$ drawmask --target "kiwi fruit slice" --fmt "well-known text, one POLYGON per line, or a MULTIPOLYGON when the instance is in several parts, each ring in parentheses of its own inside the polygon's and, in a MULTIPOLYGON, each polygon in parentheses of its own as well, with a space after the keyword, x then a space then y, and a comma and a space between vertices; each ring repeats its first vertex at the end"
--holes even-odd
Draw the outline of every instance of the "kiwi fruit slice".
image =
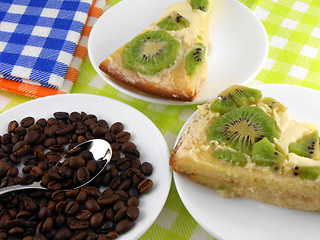
POLYGON ((270 108, 272 112, 285 112, 287 110, 287 106, 286 108, 285 106, 274 99, 270 97, 265 97, 261 99, 261 102, 265 104, 270 108))
POLYGON ((273 142, 273 139, 278 137, 278 133, 276 129, 276 123, 273 117, 269 115, 261 109, 255 106, 246 106, 244 107, 240 107, 226 113, 220 117, 216 118, 209 127, 207 134, 209 141, 216 141, 221 144, 223 144, 236 150, 241 151, 250 155, 251 153, 252 145, 257 142, 266 137, 270 142, 273 142))
POLYGON ((283 154, 276 150, 276 149, 267 138, 264 138, 252 145, 252 163, 253 161, 256 165, 265 166, 274 166, 276 170, 280 169, 284 160, 285 160, 285 156, 283 154))
POLYGON ((217 158, 228 162, 237 165, 244 166, 247 162, 246 156, 242 153, 238 151, 235 151, 227 149, 218 149, 214 151, 213 156, 217 158))
POLYGON ((208 10, 208 6, 209 4, 208 0, 190 0, 191 5, 193 9, 197 9, 205 12, 208 10))
POLYGON ((177 12, 174 11, 167 17, 157 23, 157 27, 158 26, 163 29, 168 31, 173 30, 175 31, 180 30, 189 26, 190 24, 190 22, 184 17, 177 12))
POLYGON ((167 32, 163 30, 158 30, 154 31, 147 31, 137 36, 124 46, 123 55, 124 63, 125 67, 137 72, 145 75, 152 76, 156 74, 162 70, 170 67, 174 64, 179 52, 180 46, 180 42, 177 40, 167 32))
POLYGON ((305 157, 316 159, 320 159, 319 154, 320 156, 319 141, 319 133, 316 129, 316 131, 304 136, 300 139, 299 139, 295 142, 290 143, 288 148, 290 153, 294 153, 300 156, 305 157))
POLYGON ((206 47, 201 43, 197 43, 193 48, 187 55, 185 61, 185 67, 187 74, 188 75, 190 76, 196 73, 197 68, 206 60, 204 60, 206 49, 206 47))
POLYGON ((210 107, 211 110, 223 114, 235 108, 243 106, 248 106, 252 104, 254 104, 258 102, 262 96, 262 94, 260 90, 255 89, 240 85, 232 85, 221 93, 218 96, 210 107))
POLYGON ((296 166, 294 169, 294 175, 297 176, 301 177, 303 179, 315 180, 319 177, 320 173, 320 166, 296 166))

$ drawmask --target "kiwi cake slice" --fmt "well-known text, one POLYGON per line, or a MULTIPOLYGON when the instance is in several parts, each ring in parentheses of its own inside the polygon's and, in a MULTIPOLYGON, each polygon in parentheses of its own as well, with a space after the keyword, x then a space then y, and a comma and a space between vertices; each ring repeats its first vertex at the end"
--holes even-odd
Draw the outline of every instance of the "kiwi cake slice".
POLYGON ((123 54, 124 66, 141 74, 152 76, 156 74, 164 69, 168 68, 174 64, 178 55, 180 46, 180 41, 179 41, 173 37, 167 32, 163 30, 158 30, 154 31, 147 31, 137 36, 124 46, 123 54))
POLYGON ((208 141, 216 141, 220 144, 224 144, 227 146, 239 151, 249 154, 251 154, 252 145, 257 142, 266 137, 270 142, 273 142, 273 139, 278 137, 278 133, 276 129, 276 123, 273 117, 269 115, 260 108, 255 106, 246 106, 244 107, 240 107, 226 113, 220 117, 216 118, 212 123, 208 129, 208 141))
POLYGON ((189 53, 187 54, 185 62, 185 67, 187 74, 187 75, 191 75, 195 74, 198 67, 205 61, 204 56, 205 58, 206 47, 201 43, 197 43, 189 53))
POLYGON ((262 96, 262 94, 260 90, 255 89, 251 88, 241 85, 232 85, 232 86, 228 88, 221 93, 220 93, 211 106, 211 110, 215 112, 218 112, 222 114, 227 112, 235 108, 242 106, 249 106, 249 105, 257 103, 262 96))
POLYGON ((167 31, 173 30, 175 31, 180 30, 189 26, 190 24, 190 22, 184 17, 178 13, 179 12, 174 11, 167 17, 157 23, 157 26, 165 30, 169 30, 167 31))

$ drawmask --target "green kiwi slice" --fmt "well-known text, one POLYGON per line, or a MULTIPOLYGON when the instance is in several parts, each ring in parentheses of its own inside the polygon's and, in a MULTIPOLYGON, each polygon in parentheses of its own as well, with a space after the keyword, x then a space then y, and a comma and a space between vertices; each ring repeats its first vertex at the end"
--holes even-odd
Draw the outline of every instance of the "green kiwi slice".
POLYGON ((320 166, 296 166, 294 169, 294 175, 297 176, 298 176, 303 179, 314 180, 315 180, 319 177, 320 173, 320 166))
POLYGON ((187 55, 185 61, 185 67, 187 74, 188 75, 190 76, 195 74, 198 67, 199 66, 204 62, 204 58, 206 50, 206 47, 201 43, 197 43, 193 48, 187 55))
POLYGON ((248 106, 252 104, 254 104, 258 102, 262 96, 262 94, 260 90, 255 89, 240 85, 232 85, 221 93, 218 96, 210 107, 211 110, 223 114, 229 111, 238 107, 244 106, 248 106))
POLYGON ((319 131, 315 131, 303 137, 296 142, 294 142, 290 143, 288 148, 290 153, 294 153, 300 156, 305 157, 316 159, 319 159, 320 152, 319 145, 319 131))
POLYGON ((191 5, 193 9, 197 9, 205 12, 208 10, 208 6, 209 4, 208 0, 190 0, 191 5))
POLYGON ((285 160, 285 156, 283 154, 276 150, 276 149, 270 142, 267 138, 263 138, 263 139, 252 145, 252 162, 253 162, 258 165, 263 166, 274 166, 276 170, 280 169, 284 160, 285 160))
POLYGON ((209 141, 216 141, 221 144, 224 144, 236 150, 241 151, 250 155, 251 153, 252 145, 257 142, 266 137, 270 142, 273 142, 273 139, 278 137, 278 133, 276 129, 276 123, 273 117, 269 115, 261 109, 255 106, 246 106, 244 107, 240 107, 228 112, 220 117, 216 118, 209 127, 207 132, 209 141))
POLYGON ((137 36, 124 46, 123 55, 124 63, 125 67, 145 75, 152 76, 156 74, 162 70, 170 67, 174 64, 179 52, 180 46, 180 42, 173 37, 167 32, 163 30, 158 30, 156 31, 147 31, 137 36))
POLYGON ((218 149, 214 151, 213 156, 217 158, 228 162, 236 165, 243 166, 247 163, 247 160, 244 154, 238 151, 236 151, 225 149, 218 149))
POLYGON ((261 102, 267 105, 268 105, 268 106, 272 111, 281 112, 285 112, 287 108, 285 106, 274 99, 270 97, 265 97, 263 98, 262 98, 261 102))
POLYGON ((177 12, 172 12, 171 14, 162 20, 157 23, 157 27, 158 26, 163 29, 166 30, 170 31, 171 30, 177 31, 187 27, 190 25, 190 22, 184 17, 177 12))

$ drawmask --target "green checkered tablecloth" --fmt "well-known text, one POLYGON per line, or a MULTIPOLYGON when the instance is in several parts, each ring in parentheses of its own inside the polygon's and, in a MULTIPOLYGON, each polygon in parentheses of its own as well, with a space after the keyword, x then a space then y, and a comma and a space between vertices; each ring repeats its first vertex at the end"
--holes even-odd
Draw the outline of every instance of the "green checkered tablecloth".
MULTIPOLYGON (((252 10, 261 20, 267 31, 270 45, 268 57, 262 70, 251 83, 281 83, 298 85, 320 90, 320 0, 238 0, 252 10)), ((85 93, 106 96, 126 103, 134 107, 151 119, 160 130, 167 142, 171 151, 176 138, 181 128, 190 115, 196 110, 196 105, 180 106, 175 106, 155 104, 130 97, 113 88, 102 80, 97 74, 93 68, 87 56, 84 61, 73 89, 72 93, 85 93)), ((140 239, 189 239, 200 240, 215 239, 200 227, 187 211, 179 197, 173 181, 172 183, 170 193, 163 209, 156 221, 140 239)), ((31 100, 31 98, 0 91, 0 111, 2 112, 24 102, 31 100)), ((120 0, 109 0, 109 6, 116 4, 120 0)))

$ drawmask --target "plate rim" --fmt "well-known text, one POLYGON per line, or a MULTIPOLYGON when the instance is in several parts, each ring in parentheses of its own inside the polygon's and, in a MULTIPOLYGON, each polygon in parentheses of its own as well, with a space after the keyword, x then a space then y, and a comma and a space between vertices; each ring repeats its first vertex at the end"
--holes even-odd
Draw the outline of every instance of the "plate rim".
MULTIPOLYGON (((213 96, 207 96, 206 98, 198 99, 196 98, 193 102, 177 100, 169 99, 159 96, 154 96, 136 89, 123 83, 118 83, 114 80, 106 76, 106 74, 99 69, 99 63, 94 62, 95 58, 93 53, 94 43, 93 37, 96 33, 96 30, 103 20, 105 15, 107 15, 110 10, 114 5, 112 7, 103 13, 94 25, 90 33, 88 40, 88 55, 93 67, 100 77, 108 84, 119 91, 129 96, 142 100, 160 104, 175 105, 194 105, 203 103, 209 100, 213 96)), ((262 32, 264 43, 263 57, 259 65, 246 79, 237 84, 245 84, 254 79, 259 73, 262 69, 265 63, 268 56, 269 48, 269 44, 268 35, 266 30, 263 24, 256 14, 244 4, 236 0, 223 0, 225 1, 229 1, 241 7, 242 10, 255 19, 255 20, 259 27, 262 32)), ((120 7, 128 1, 133 1, 131 0, 123 0, 116 4, 120 7)))
MULTIPOLYGON (((83 93, 71 93, 69 94, 65 94, 53 95, 30 100, 17 105, 5 111, 0 114, 0 119, 7 118, 13 120, 12 115, 18 116, 15 119, 19 121, 24 117, 33 115, 34 110, 29 113, 23 112, 23 114, 17 114, 20 109, 27 109, 31 106, 34 107, 38 104, 45 104, 52 103, 55 99, 59 99, 59 101, 66 100, 66 104, 60 108, 65 109, 79 103, 72 103, 71 99, 81 99, 80 103, 86 100, 100 100, 100 105, 102 101, 110 106, 114 106, 116 104, 127 109, 136 114, 140 121, 147 122, 149 126, 152 126, 152 129, 148 129, 158 136, 158 148, 162 151, 163 157, 169 159, 170 153, 168 145, 158 127, 145 115, 137 109, 128 104, 115 99, 103 96, 83 93)), ((153 204, 155 210, 151 217, 149 213, 149 221, 143 222, 144 216, 138 216, 141 218, 134 222, 136 227, 138 223, 140 228, 134 228, 130 230, 135 229, 136 234, 133 237, 130 231, 120 235, 117 239, 129 239, 127 238, 137 239, 143 235, 154 223, 161 212, 164 206, 169 194, 172 182, 172 171, 166 161, 164 160, 161 165, 162 170, 165 170, 167 177, 165 181, 160 181, 167 185, 159 188, 159 192, 155 193, 157 197, 157 204, 153 204), (160 192, 162 188, 165 190, 160 192)), ((45 115, 42 117, 49 117, 49 113, 53 114, 56 111, 49 108, 43 113, 39 113, 45 115)), ((0 130, 6 129, 6 123, 4 123, 0 130)), ((158 178, 158 182, 154 182, 154 184, 159 185, 160 179, 158 178)), ((126 122, 130 122, 124 119, 118 121, 126 122)), ((145 198, 143 194, 144 199, 139 199, 141 203, 145 198)), ((140 214, 142 209, 139 206, 140 214)), ((81 111, 76 109, 73 111, 81 111)), ((89 110, 82 110, 87 112, 89 110)), ((106 119, 106 116, 102 117, 106 119)), ((80 105, 79 109, 81 109, 80 105)), ((159 172, 160 174, 164 174, 159 172)), ((147 193, 146 197, 148 197, 147 193)))
MULTIPOLYGON (((222 237, 216 232, 212 228, 208 227, 206 223, 202 221, 198 214, 196 210, 192 208, 190 203, 188 203, 189 199, 186 199, 182 191, 183 186, 176 183, 184 180, 180 180, 186 177, 189 181, 191 179, 180 173, 173 171, 173 180, 179 196, 183 204, 187 210, 190 214, 201 227, 210 234, 214 237, 222 240, 227 238, 222 237)), ((271 84, 266 84, 260 83, 262 84, 258 84, 246 85, 249 87, 255 88, 264 91, 264 88, 268 89, 276 87, 284 87, 290 89, 294 89, 291 91, 304 91, 308 93, 318 94, 320 99, 320 91, 310 88, 298 85, 280 84, 275 83, 271 84)), ((178 135, 174 144, 174 148, 176 146, 184 131, 190 122, 196 115, 199 110, 195 110, 192 114, 187 120, 181 129, 178 135)), ((265 206, 269 206, 279 208, 283 210, 290 211, 301 211, 294 209, 289 209, 270 204, 265 203, 247 198, 238 198, 238 200, 246 201, 251 202, 265 206)), ((245 236, 239 236, 239 239, 246 239, 245 236)), ((210 187, 203 186, 210 190, 212 189, 210 187)), ((312 212, 306 212, 308 213, 315 214, 312 212)), ((216 195, 214 188, 213 191, 216 195)), ((278 240, 283 239, 282 237, 278 240)), ((304 210, 300 212, 305 212, 304 210)), ((320 124, 319 127, 320 129, 320 124)))

